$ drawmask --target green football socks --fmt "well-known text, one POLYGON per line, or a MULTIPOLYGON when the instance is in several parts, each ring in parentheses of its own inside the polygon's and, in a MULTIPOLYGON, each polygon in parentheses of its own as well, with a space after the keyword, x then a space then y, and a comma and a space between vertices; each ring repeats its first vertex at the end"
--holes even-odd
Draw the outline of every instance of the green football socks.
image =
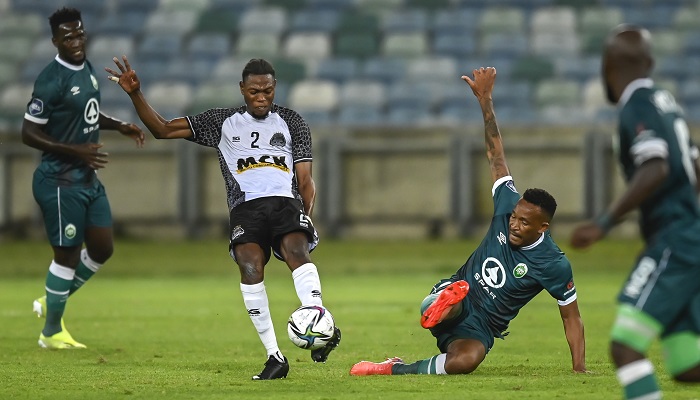
POLYGON ((55 261, 50 265, 46 280, 46 322, 41 334, 49 337, 62 330, 61 321, 73 281, 75 271, 69 268, 59 265, 55 261))

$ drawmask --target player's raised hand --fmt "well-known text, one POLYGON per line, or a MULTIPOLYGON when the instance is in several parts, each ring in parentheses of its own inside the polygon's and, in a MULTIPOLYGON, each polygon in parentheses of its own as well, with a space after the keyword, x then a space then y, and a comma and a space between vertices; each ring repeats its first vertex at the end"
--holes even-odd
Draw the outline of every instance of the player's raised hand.
POLYGON ((135 72, 131 67, 126 56, 122 56, 123 65, 117 57, 114 57, 113 60, 120 72, 118 72, 106 67, 105 70, 111 74, 108 78, 113 81, 119 84, 119 85, 127 94, 131 94, 139 90, 140 90, 140 82, 135 72))
POLYGON ((491 100, 492 93, 496 76, 496 69, 493 67, 483 67, 473 70, 474 79, 473 79, 466 75, 461 77, 470 87, 478 100, 491 100))

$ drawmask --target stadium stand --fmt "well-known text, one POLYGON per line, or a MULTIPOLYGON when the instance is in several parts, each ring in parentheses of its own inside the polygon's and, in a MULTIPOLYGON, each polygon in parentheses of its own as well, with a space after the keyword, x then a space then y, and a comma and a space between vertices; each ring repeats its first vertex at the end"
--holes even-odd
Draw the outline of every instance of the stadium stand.
MULTIPOLYGON (((474 116, 466 108, 460 76, 479 66, 497 66, 499 77, 496 94, 503 122, 575 123, 586 118, 612 118, 598 80, 601 46, 608 29, 622 22, 640 23, 653 31, 657 62, 656 79, 688 104, 688 110, 700 110, 700 86, 695 76, 700 66, 700 2, 693 0, 496 0, 481 3, 471 0, 109 0, 5 0, 0 11, 0 90, 3 96, 2 127, 7 127, 8 114, 18 119, 28 99, 16 100, 55 54, 46 19, 59 5, 77 6, 83 11, 89 37, 89 58, 97 70, 110 65, 112 56, 127 54, 145 83, 164 96, 192 96, 188 99, 166 104, 170 114, 241 103, 235 88, 244 64, 251 58, 262 57, 274 62, 278 78, 277 103, 302 106, 316 123, 333 123, 355 125, 424 123, 431 118, 438 122, 465 121, 474 116), (309 87, 319 81, 325 97, 322 105, 312 106, 319 98, 309 87), (425 82, 434 82, 434 89, 423 88, 425 82), (167 85, 178 87, 173 93, 165 90, 167 85), (573 113, 566 118, 559 118, 562 112, 573 113), (217 92, 224 84, 232 88, 217 92)), ((130 104, 103 87, 103 102, 125 114, 130 104)))

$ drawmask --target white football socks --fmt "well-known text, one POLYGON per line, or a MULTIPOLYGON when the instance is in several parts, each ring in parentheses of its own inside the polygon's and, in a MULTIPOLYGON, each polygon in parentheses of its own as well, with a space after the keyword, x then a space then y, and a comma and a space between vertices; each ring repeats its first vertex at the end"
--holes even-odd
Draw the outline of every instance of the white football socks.
POLYGON ((240 287, 245 305, 249 315, 267 352, 267 356, 274 355, 281 353, 277 343, 275 332, 273 326, 269 308, 268 298, 266 292, 264 282, 257 283, 259 284, 248 285, 241 283, 240 287))
POLYGON ((312 263, 306 263, 295 269, 292 273, 293 280, 297 295, 302 305, 317 305, 322 306, 321 285, 320 280, 316 266, 312 263))

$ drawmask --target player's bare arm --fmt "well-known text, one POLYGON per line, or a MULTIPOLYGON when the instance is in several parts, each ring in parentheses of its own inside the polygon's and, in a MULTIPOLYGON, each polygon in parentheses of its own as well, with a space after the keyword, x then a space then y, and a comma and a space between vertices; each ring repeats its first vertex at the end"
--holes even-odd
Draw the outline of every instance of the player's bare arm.
POLYGON ((566 338, 570 349, 572 361, 572 368, 574 372, 581 373, 587 372, 585 364, 585 340, 584 327, 576 299, 573 302, 565 306, 560 306, 559 308, 564 328, 566 338))
POLYGON ((137 125, 119 120, 100 111, 99 121, 100 127, 107 130, 114 130, 120 132, 121 134, 130 138, 136 142, 138 148, 142 148, 145 141, 145 136, 142 130, 137 125))
POLYGON ((315 202, 316 192, 315 183, 312 177, 312 162, 300 162, 295 164, 295 174, 297 181, 298 189, 303 201, 304 213, 311 218, 315 202))
POLYGON ((496 69, 492 67, 482 68, 473 70, 474 80, 467 76, 462 76, 462 78, 471 88, 481 107, 484 121, 485 135, 485 140, 487 152, 487 158, 489 162, 491 170, 492 178, 494 182, 501 178, 510 174, 506 163, 502 140, 495 115, 492 98, 492 93, 496 76, 496 69))
POLYGON ((43 131, 43 126, 24 119, 22 129, 22 140, 24 144, 42 151, 52 153, 62 154, 80 159, 90 168, 95 170, 104 168, 107 161, 108 154, 98 151, 104 145, 97 143, 87 143, 77 144, 65 143, 57 141, 43 131))
POLYGON ((156 139, 167 139, 186 138, 191 137, 193 133, 186 118, 176 118, 169 121, 164 118, 155 110, 150 105, 146 100, 140 88, 140 82, 135 72, 131 67, 126 56, 122 56, 122 63, 116 57, 112 59, 120 72, 115 71, 109 68, 104 69, 110 74, 109 79, 117 83, 130 97, 140 119, 156 139))
POLYGON ((583 224, 575 229, 572 234, 571 243, 574 248, 585 248, 590 246, 597 241, 603 238, 608 231, 629 212, 637 208, 653 193, 661 186, 669 173, 669 167, 667 161, 661 158, 653 158, 643 163, 632 177, 626 190, 620 198, 612 205, 607 213, 595 221, 590 221, 583 224))

